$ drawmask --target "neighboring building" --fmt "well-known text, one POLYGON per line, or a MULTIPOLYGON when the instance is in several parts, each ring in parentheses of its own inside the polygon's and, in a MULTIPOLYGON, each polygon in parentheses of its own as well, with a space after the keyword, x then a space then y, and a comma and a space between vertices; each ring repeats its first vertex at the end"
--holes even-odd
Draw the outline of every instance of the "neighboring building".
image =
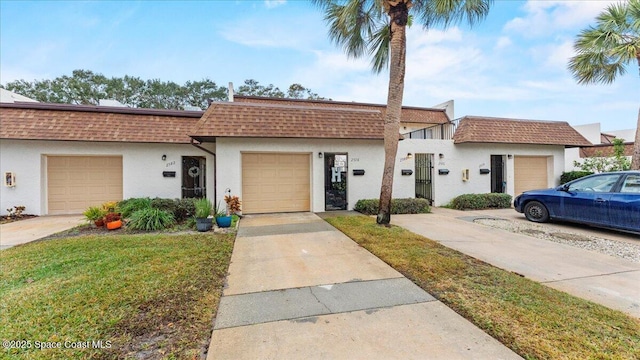
POLYGON ((0 107, 0 168, 3 175, 9 172, 15 173, 15 183, 13 187, 1 186, 0 191, 1 211, 19 205, 26 206, 26 213, 41 215, 81 213, 86 207, 108 201, 143 196, 174 198, 204 194, 209 189, 214 189, 214 156, 192 145, 188 133, 202 115, 203 111, 195 112, 36 103, 2 103, 0 107), (198 167, 197 176, 188 176, 188 169, 198 167))
POLYGON ((593 123, 589 124, 573 126, 575 130, 591 142, 591 145, 583 146, 575 148, 567 148, 565 152, 565 171, 581 170, 573 164, 577 161, 582 162, 585 158, 594 157, 610 157, 614 155, 613 139, 623 139, 625 148, 624 154, 630 159, 632 158, 635 134, 635 129, 620 130, 601 133, 601 123, 593 123))
MULTIPOLYGON (((235 96, 233 102, 213 102, 207 111, 174 111, 110 107, 28 103, 0 104, 0 172, 15 174, 15 184, 0 188, 1 210, 23 204, 29 213, 41 215, 83 212, 86 207, 107 201, 146 196, 172 198, 207 196, 217 203, 227 191, 242 198, 244 214, 250 213, 352 209, 358 199, 379 197, 384 158, 383 129, 383 105, 342 102, 255 98, 235 96)), ((504 192, 514 195, 524 190, 556 185, 563 170, 565 147, 590 145, 588 141, 564 122, 487 118, 470 116, 451 121, 453 106, 438 108, 403 107, 400 140, 398 148, 393 194, 396 198, 425 197, 437 205, 447 204, 454 196, 466 193, 504 192)))
POLYGON ((0 88, 0 103, 5 103, 26 102, 37 102, 37 101, 27 97, 10 91, 2 88, 0 88))

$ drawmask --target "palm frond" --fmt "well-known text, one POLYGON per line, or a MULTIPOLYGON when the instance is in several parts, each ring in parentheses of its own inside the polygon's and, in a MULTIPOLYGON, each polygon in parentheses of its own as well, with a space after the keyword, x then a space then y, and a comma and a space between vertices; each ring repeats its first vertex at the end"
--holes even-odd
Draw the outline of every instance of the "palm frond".
POLYGON ((581 31, 574 44, 575 56, 570 59, 568 67, 579 84, 600 83, 612 83, 617 77, 626 73, 625 65, 638 60, 640 48, 640 0, 631 0, 626 3, 613 4, 596 17, 596 25, 581 31))
POLYGON ((472 26, 484 19, 487 15, 494 0, 414 0, 412 10, 419 18, 422 24, 427 28, 431 28, 437 26, 447 27, 454 24, 465 22, 472 26))
POLYGON ((376 33, 374 33, 369 46, 369 51, 372 55, 372 68, 375 73, 380 73, 387 67, 390 59, 390 32, 391 30, 389 26, 381 26, 376 33))

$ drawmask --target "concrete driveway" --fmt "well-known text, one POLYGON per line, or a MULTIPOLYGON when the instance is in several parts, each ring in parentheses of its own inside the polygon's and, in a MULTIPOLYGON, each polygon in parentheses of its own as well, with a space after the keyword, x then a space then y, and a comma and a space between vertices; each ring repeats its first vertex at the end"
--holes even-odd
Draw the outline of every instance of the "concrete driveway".
MULTIPOLYGON (((627 313, 640 319, 640 264, 606 255, 503 230, 477 224, 468 220, 476 216, 509 218, 515 221, 523 221, 513 209, 486 211, 459 211, 447 209, 434 208, 432 214, 408 215, 397 215, 392 217, 392 223, 441 243, 449 247, 508 271, 512 271, 551 287, 571 294, 627 313)), ((623 241, 638 241, 636 236, 587 228, 570 230, 590 235, 614 237, 623 241)), ((564 224, 548 224, 547 226, 560 227, 573 226, 564 224)))
POLYGON ((225 289, 221 298, 207 359, 521 359, 516 354, 428 294, 399 273, 314 214, 297 213, 251 216, 242 219, 235 243, 225 289))
POLYGON ((82 215, 58 215, 54 216, 43 216, 22 220, 0 225, 0 250, 26 243, 63 231, 85 223, 85 221, 82 215))

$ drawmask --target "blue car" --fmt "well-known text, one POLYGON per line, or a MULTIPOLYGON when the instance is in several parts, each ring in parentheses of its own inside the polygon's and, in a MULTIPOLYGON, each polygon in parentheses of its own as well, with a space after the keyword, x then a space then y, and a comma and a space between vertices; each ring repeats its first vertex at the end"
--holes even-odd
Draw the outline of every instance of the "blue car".
POLYGON ((524 214, 529 221, 536 222, 545 222, 552 219, 574 222, 600 227, 610 228, 640 233, 640 171, 622 171, 596 174, 577 179, 555 188, 540 190, 527 191, 516 197, 514 201, 514 206, 516 211, 524 214))

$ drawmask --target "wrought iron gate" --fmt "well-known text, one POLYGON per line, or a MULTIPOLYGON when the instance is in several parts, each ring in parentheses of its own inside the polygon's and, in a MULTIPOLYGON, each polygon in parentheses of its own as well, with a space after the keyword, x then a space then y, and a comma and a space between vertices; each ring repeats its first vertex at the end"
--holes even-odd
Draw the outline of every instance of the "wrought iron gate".
POLYGON ((417 153, 415 156, 415 197, 427 199, 433 205, 433 188, 432 184, 433 166, 433 154, 423 154, 417 153))

